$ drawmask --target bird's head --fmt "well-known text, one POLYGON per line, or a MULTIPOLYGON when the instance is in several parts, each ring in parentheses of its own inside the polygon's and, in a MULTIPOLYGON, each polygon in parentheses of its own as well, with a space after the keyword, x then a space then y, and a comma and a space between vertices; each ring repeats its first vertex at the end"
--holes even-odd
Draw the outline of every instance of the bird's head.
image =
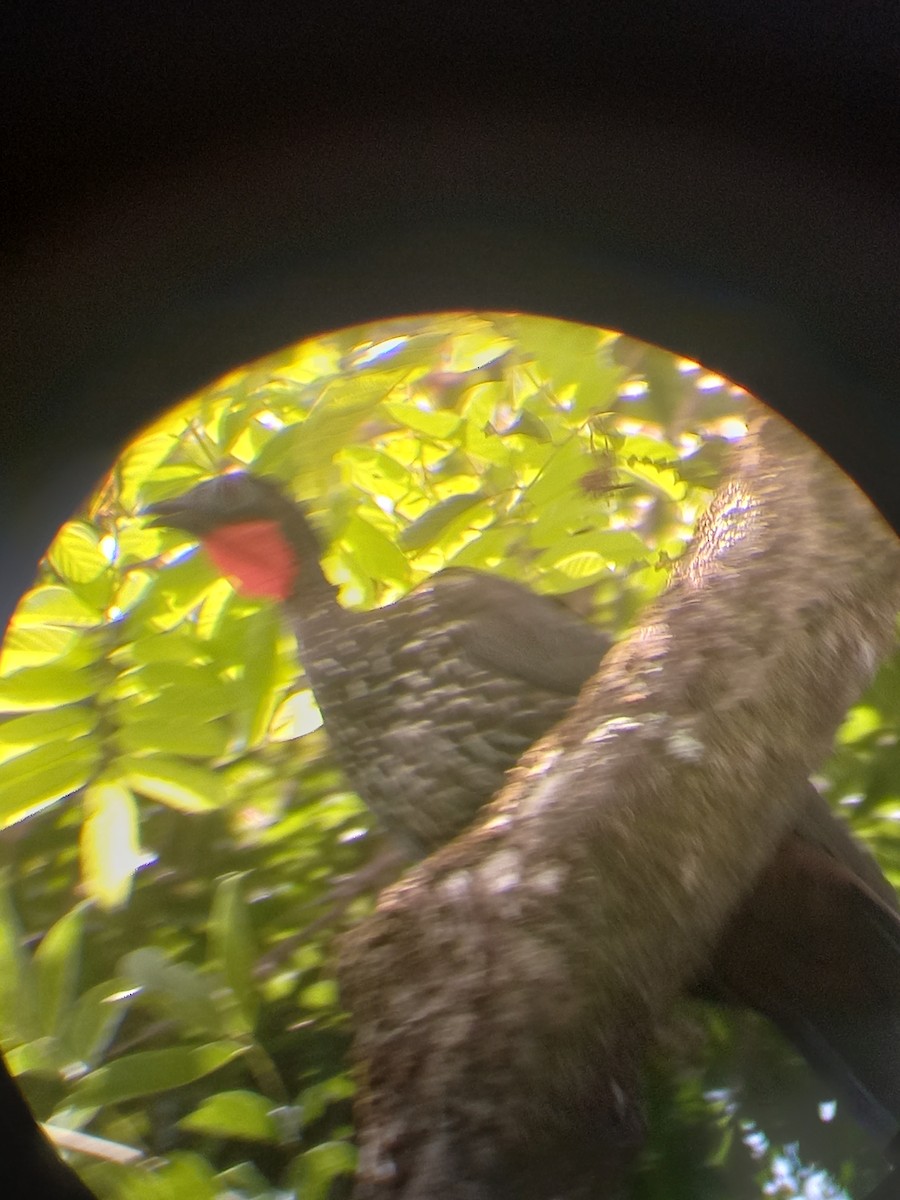
POLYGON ((201 539, 222 526, 260 520, 279 520, 294 507, 273 482, 242 471, 217 476, 203 481, 187 492, 173 498, 149 506, 143 511, 152 518, 151 526, 178 528, 201 539))
POLYGON ((145 509, 152 526, 180 529, 199 541, 221 572, 233 581, 240 591, 248 595, 285 600, 294 594, 301 571, 308 582, 324 582, 318 563, 319 548, 300 508, 285 496, 273 482, 246 472, 235 472, 205 480, 184 494, 152 505, 145 509))

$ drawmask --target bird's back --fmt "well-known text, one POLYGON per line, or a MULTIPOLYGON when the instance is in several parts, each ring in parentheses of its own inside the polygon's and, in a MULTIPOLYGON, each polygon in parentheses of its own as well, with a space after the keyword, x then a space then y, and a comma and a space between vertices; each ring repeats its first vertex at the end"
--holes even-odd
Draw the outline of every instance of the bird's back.
POLYGON ((429 852, 462 831, 497 790, 522 753, 566 714, 583 683, 593 674, 610 642, 604 633, 568 613, 560 604, 511 582, 478 572, 444 571, 394 605, 362 615, 328 606, 295 619, 303 666, 317 698, 336 756, 364 802, 418 853, 429 852))

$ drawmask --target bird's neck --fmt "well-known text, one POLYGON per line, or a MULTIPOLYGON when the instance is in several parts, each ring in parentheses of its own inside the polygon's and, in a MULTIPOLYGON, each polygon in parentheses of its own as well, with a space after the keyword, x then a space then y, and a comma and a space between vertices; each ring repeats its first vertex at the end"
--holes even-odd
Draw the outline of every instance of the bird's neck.
POLYGON ((302 611, 311 611, 335 605, 337 590, 326 578, 320 564, 321 548, 305 516, 295 507, 289 512, 284 514, 278 524, 285 545, 293 557, 294 568, 292 589, 287 599, 302 611))
POLYGON ((280 514, 237 521, 213 529, 203 539, 205 549, 220 571, 234 582, 244 595, 289 603, 300 615, 327 608, 335 603, 336 590, 325 578, 319 562, 320 547, 302 514, 291 509, 280 514))

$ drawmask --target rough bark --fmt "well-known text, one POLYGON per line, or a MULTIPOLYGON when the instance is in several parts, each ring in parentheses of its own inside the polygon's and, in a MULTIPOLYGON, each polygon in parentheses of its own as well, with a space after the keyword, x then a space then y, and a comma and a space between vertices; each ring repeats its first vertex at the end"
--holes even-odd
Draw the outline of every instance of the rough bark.
POLYGON ((638 1081, 641 1055, 672 999, 704 965, 721 927, 795 817, 807 774, 825 757, 838 724, 890 644, 900 596, 900 553, 896 539, 860 493, 815 447, 779 418, 762 414, 741 446, 735 476, 718 493, 670 587, 636 631, 610 653, 568 717, 526 756, 475 828, 413 871, 381 898, 375 914, 345 941, 340 982, 353 1017, 361 1094, 357 1111, 360 1158, 355 1200, 541 1200, 612 1195, 642 1136, 638 1081))

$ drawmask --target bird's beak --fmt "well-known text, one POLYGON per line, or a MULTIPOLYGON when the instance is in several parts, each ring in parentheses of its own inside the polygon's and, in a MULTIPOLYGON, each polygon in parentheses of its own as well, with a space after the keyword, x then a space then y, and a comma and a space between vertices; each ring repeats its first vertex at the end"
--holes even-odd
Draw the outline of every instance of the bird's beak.
POLYGON ((149 527, 178 528, 184 528, 183 522, 188 516, 188 511, 181 496, 149 505, 142 510, 142 515, 151 519, 147 522, 149 527))

